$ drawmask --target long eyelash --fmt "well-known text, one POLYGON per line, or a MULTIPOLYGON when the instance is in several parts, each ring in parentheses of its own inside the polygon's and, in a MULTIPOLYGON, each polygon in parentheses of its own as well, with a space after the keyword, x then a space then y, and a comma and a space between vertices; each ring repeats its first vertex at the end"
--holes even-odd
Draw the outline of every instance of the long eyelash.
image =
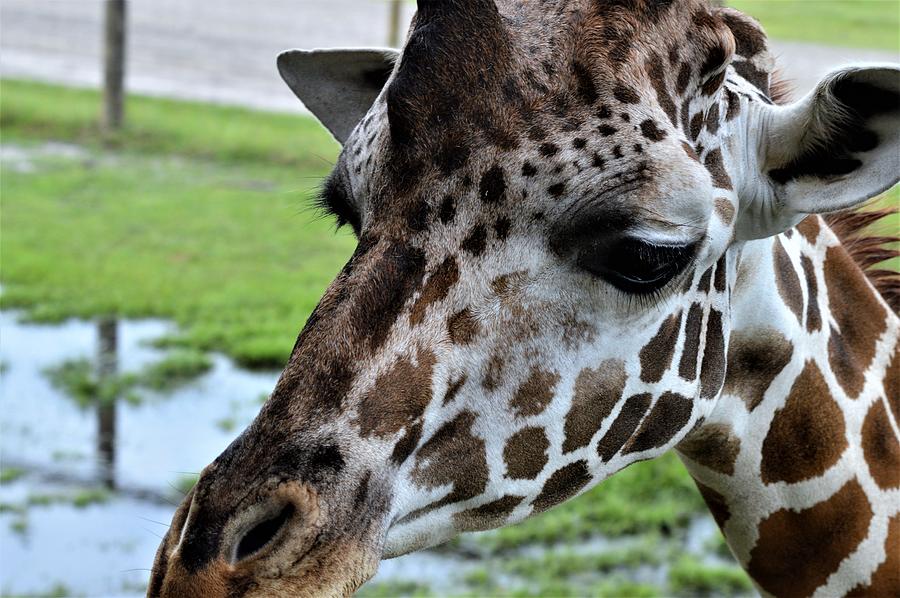
POLYGON ((322 212, 335 217, 338 229, 349 223, 358 235, 360 231, 360 224, 359 217, 348 196, 337 170, 335 170, 325 179, 314 201, 315 208, 322 212))
POLYGON ((655 305, 661 305, 661 300, 668 299, 674 296, 683 286, 689 276, 693 276, 694 268, 702 249, 705 239, 697 242, 695 251, 687 263, 683 266, 681 271, 662 287, 643 294, 627 293, 616 289, 616 294, 625 301, 623 305, 627 310, 644 310, 655 305))

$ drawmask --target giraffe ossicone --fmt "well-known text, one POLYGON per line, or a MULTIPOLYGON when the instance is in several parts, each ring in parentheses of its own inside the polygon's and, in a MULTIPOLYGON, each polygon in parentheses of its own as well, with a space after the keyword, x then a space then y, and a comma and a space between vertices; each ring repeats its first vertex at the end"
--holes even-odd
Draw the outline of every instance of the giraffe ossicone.
POLYGON ((573 497, 635 462, 678 450, 737 559, 763 594, 780 596, 895 595, 900 589, 900 332, 898 275, 870 268, 895 252, 860 232, 877 217, 861 212, 818 216, 855 207, 899 182, 900 171, 900 65, 851 66, 836 70, 805 98, 786 104, 772 75, 775 66, 760 25, 740 12, 692 0, 553 0, 421 0, 403 50, 286 51, 277 62, 284 79, 344 147, 323 188, 320 203, 358 236, 358 246, 303 328, 277 386, 253 423, 206 469, 178 510, 155 560, 148 596, 334 596, 351 594, 374 574, 380 560, 443 542, 460 533, 514 524, 573 497))

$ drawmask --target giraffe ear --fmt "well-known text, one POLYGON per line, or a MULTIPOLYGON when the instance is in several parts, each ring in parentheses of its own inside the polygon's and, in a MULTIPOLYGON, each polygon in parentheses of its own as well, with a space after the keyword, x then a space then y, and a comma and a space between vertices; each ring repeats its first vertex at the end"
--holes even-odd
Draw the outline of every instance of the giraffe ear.
POLYGON ((281 76, 294 93, 331 133, 340 144, 344 143, 356 125, 366 114, 383 88, 393 69, 398 53, 391 49, 321 49, 317 50, 288 50, 278 55, 277 64, 281 76))
POLYGON ((847 66, 826 76, 810 94, 795 103, 784 106, 763 106, 756 125, 750 124, 762 138, 757 138, 759 172, 740 185, 741 215, 736 236, 747 239, 776 235, 795 225, 808 214, 830 212, 853 207, 887 190, 900 180, 900 65, 847 66))

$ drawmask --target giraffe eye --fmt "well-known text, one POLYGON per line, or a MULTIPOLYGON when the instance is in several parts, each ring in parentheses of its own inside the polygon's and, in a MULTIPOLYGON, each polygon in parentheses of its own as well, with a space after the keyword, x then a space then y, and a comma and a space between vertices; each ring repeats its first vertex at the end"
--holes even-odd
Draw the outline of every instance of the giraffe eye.
POLYGON ((579 254, 578 265, 604 280, 625 293, 641 295, 653 293, 659 290, 684 270, 694 257, 698 243, 686 245, 656 245, 632 238, 622 238, 611 245, 607 245, 579 254))

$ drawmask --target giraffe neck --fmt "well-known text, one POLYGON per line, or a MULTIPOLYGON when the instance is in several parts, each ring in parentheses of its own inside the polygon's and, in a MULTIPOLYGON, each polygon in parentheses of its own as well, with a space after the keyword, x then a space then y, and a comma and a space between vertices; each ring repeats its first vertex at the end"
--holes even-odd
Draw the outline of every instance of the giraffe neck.
POLYGON ((900 414, 899 322, 822 220, 815 216, 783 236, 746 243, 741 250, 733 287, 732 330, 725 387, 714 412, 679 445, 678 452, 696 482, 735 555, 763 593, 782 596, 839 595, 858 592, 867 595, 896 595, 900 590, 900 414))

